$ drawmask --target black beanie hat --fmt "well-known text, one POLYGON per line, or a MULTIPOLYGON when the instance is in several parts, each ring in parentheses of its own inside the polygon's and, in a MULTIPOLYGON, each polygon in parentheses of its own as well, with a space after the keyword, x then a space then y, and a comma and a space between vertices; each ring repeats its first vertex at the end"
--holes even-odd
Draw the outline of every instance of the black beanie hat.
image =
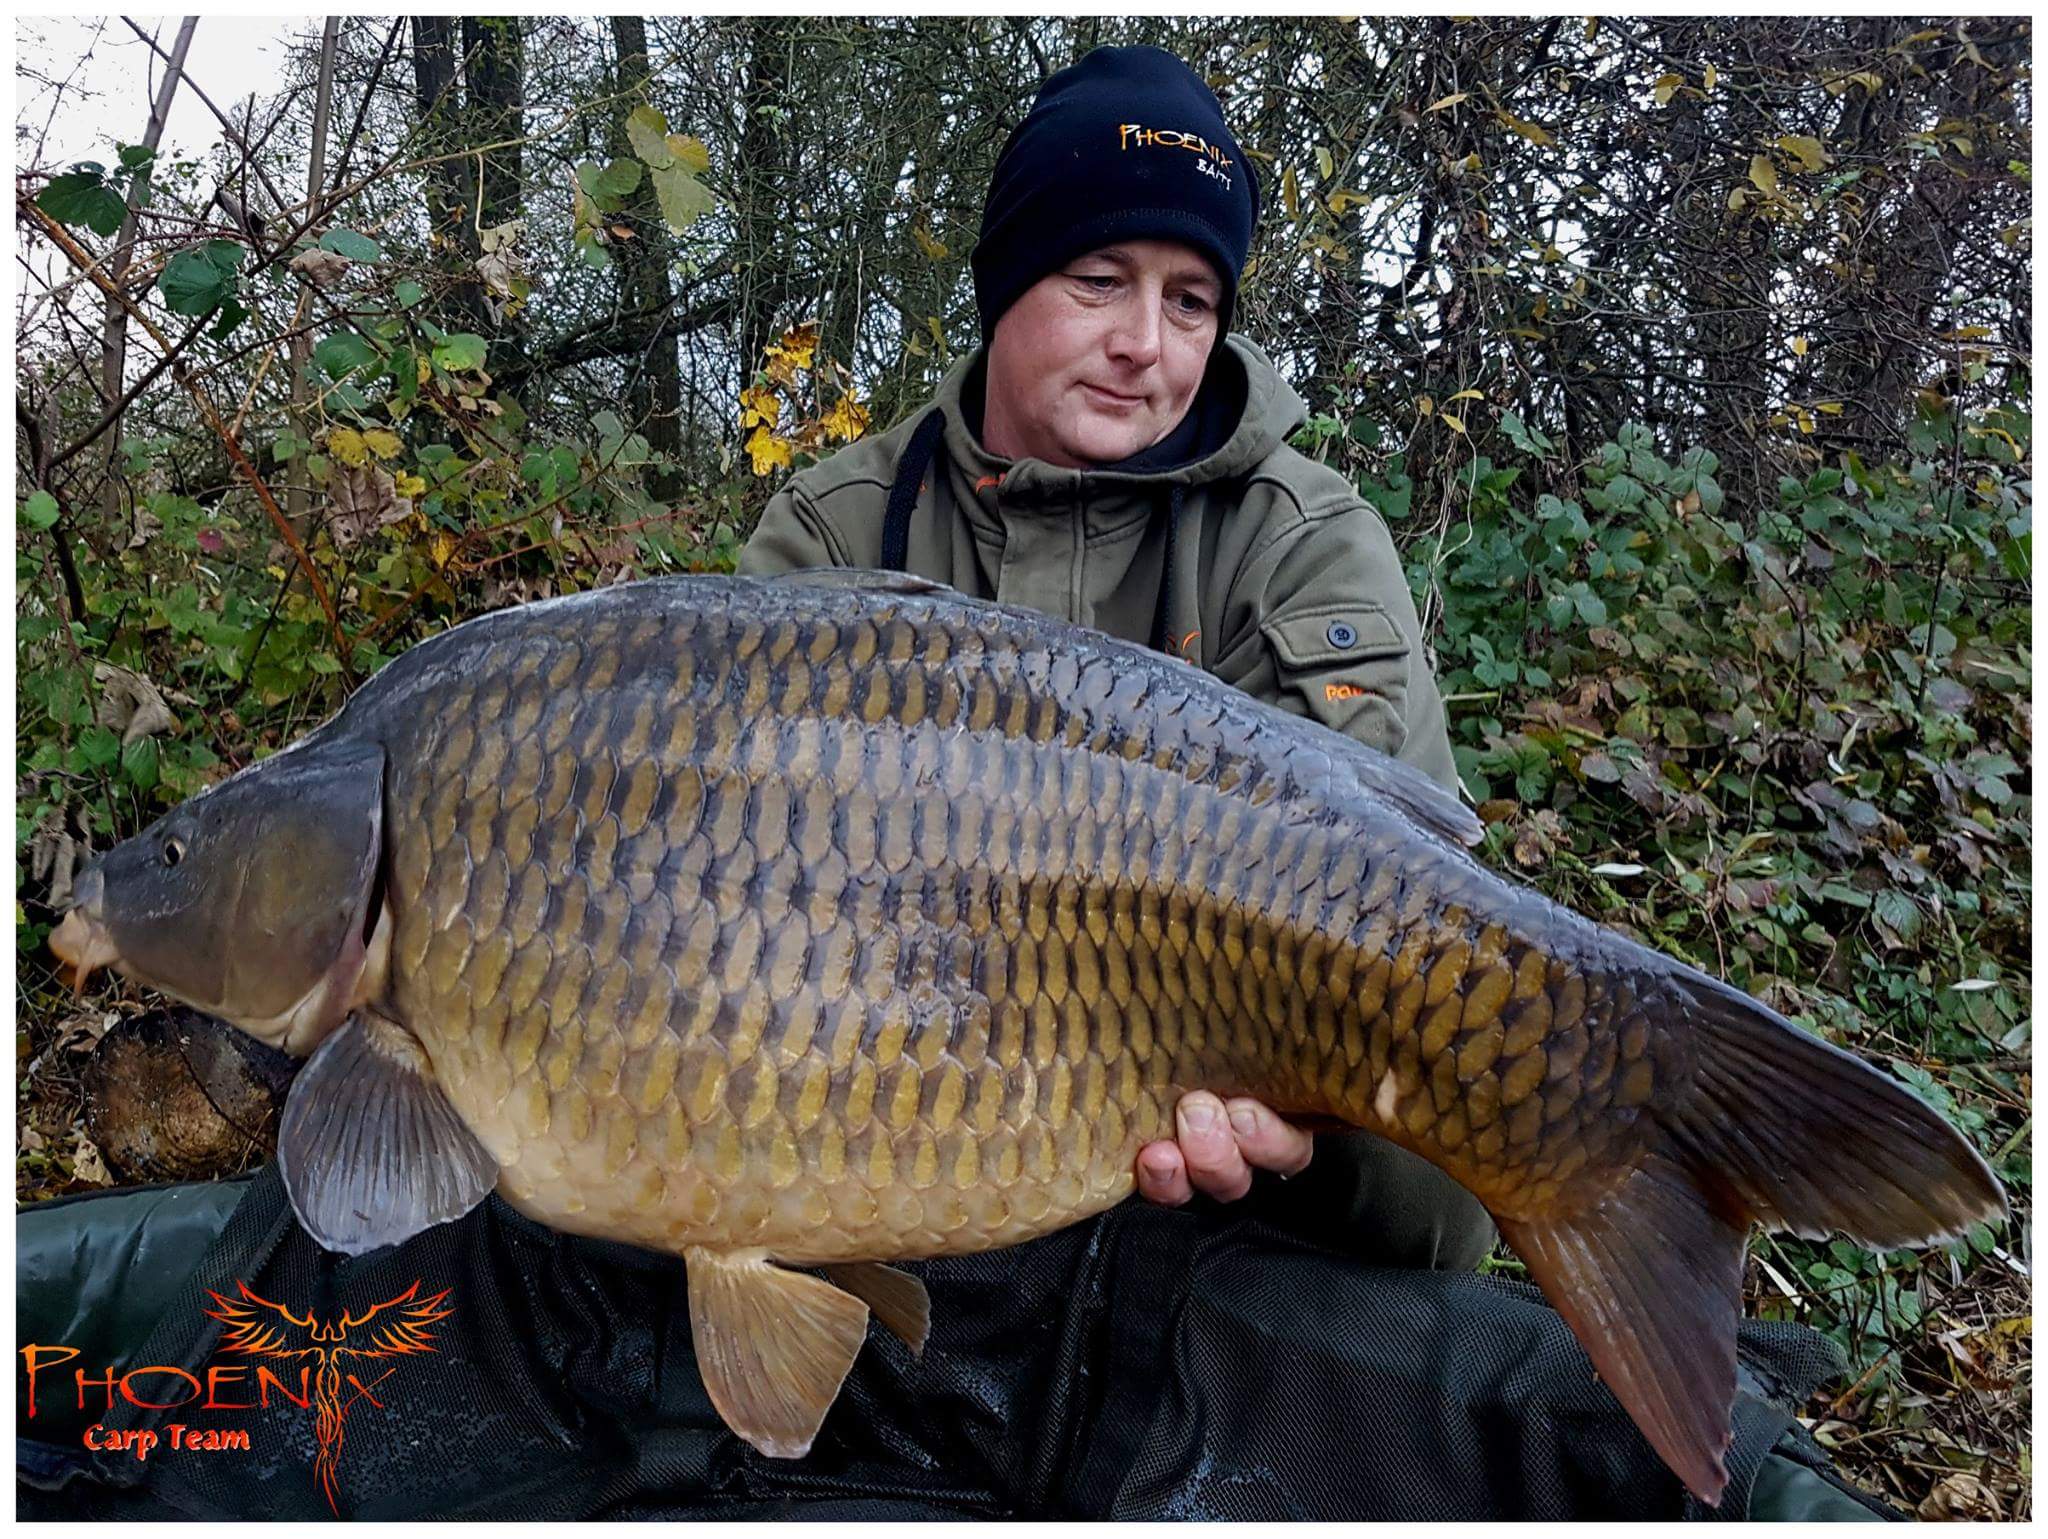
POLYGON ((1225 125, 1214 93, 1179 58, 1154 46, 1100 47, 1050 78, 999 156, 972 264, 984 343, 992 338, 997 321, 1024 291, 1066 261, 1122 239, 1178 240, 1204 254, 1223 284, 1217 344, 1229 328, 1239 274, 1248 253, 1258 202, 1257 177, 1225 125))

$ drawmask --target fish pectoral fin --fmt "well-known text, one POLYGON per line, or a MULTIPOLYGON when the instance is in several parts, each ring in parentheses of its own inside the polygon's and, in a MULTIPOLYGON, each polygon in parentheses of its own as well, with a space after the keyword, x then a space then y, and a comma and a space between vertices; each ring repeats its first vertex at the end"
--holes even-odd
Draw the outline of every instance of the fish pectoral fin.
POLYGON ((865 1338, 869 1309, 862 1300, 822 1279, 776 1266, 757 1254, 735 1255, 694 1247, 685 1251, 692 1336, 700 1371, 713 1406, 736 1434, 769 1458, 798 1458, 807 1453, 865 1338))
POLYGON ((1736 1376, 1736 1339, 1747 1220, 1731 1203, 1714 1203, 1690 1170, 1669 1154, 1654 1151, 1592 1209, 1567 1219, 1499 1221, 1499 1228, 1586 1350, 1601 1377, 1667 1464, 1700 1500, 1717 1506, 1727 1481, 1725 1454, 1731 1445, 1736 1376))
POLYGON ((480 1203, 498 1181, 498 1165, 450 1105, 423 1050, 405 1028, 373 1012, 359 1012, 328 1036, 294 1080, 280 1124, 277 1156, 292 1208, 307 1232, 325 1248, 354 1256, 405 1240, 430 1227, 461 1217, 480 1203))
POLYGON ((833 1282, 867 1303, 876 1320, 904 1342, 914 1355, 920 1355, 929 1334, 930 1300, 923 1282, 911 1273, 875 1261, 829 1264, 822 1269, 833 1282))

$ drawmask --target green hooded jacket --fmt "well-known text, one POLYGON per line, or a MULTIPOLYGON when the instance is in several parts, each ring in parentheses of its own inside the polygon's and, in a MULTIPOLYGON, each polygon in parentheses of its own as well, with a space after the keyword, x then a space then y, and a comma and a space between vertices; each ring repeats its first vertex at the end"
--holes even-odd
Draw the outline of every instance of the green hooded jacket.
MULTIPOLYGON (((1308 416, 1305 404, 1252 342, 1232 335, 1213 361, 1205 397, 1227 369, 1218 397, 1244 406, 1218 448, 1171 469, 1071 469, 991 455, 979 441, 983 353, 976 351, 945 376, 934 403, 945 422, 910 515, 903 569, 979 597, 1021 605, 1130 640, 1159 643, 1257 698, 1313 718, 1415 766, 1455 793, 1457 786, 1441 697, 1428 665, 1415 606, 1382 518, 1341 475, 1288 447, 1286 437, 1308 416)), ((771 575, 807 567, 883 567, 885 512, 892 487, 926 409, 794 476, 771 502, 739 561, 742 574, 771 575)))

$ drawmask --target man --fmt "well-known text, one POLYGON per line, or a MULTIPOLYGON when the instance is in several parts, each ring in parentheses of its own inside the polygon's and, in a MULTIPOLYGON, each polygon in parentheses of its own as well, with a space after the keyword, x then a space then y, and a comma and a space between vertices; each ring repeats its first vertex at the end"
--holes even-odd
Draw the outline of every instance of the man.
MULTIPOLYGON (((946 376, 931 407, 795 476, 770 503, 740 560, 741 573, 765 575, 824 565, 913 571, 973 595, 1030 607, 1177 654, 1252 694, 1404 759, 1456 793, 1444 713, 1395 548, 1381 519, 1346 480, 1285 445, 1307 408, 1253 344, 1227 333, 1258 207, 1258 180, 1205 84, 1170 53, 1141 47, 1100 49, 1051 78, 1000 155, 972 262, 985 345, 946 376)), ((1388 1264, 1476 1267, 1493 1239, 1490 1219, 1468 1193, 1419 1159, 1364 1134, 1341 1136, 1346 1167, 1319 1179, 1357 1188, 1329 1217, 1363 1253, 1388 1264)), ((1148 1145, 1137 1160, 1140 1191, 1166 1204, 1245 1195, 1253 1166, 1291 1175, 1309 1162, 1309 1138, 1253 1101, 1194 1094, 1178 1108, 1177 1139, 1148 1145)))

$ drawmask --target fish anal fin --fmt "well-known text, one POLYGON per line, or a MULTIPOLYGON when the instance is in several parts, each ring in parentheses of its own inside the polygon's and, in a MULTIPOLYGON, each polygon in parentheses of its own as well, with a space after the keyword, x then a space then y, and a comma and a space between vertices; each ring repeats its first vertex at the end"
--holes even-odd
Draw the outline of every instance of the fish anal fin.
POLYGON ((824 1280, 772 1264, 759 1253, 725 1253, 694 1246, 685 1252, 692 1335, 701 1375, 714 1408, 733 1431, 767 1457, 798 1458, 807 1453, 864 1340, 870 1308, 862 1300, 824 1280))
POLYGON ((1564 1219, 1500 1220, 1500 1230, 1590 1355, 1593 1365, 1663 1460, 1701 1501, 1717 1506, 1728 1479, 1724 1456, 1731 1444, 1736 1375, 1735 1343, 1747 1222, 1726 1194, 1707 1193, 1688 1169, 1666 1153, 1653 1152, 1591 1210, 1564 1219))
POLYGON ((278 1160, 290 1203, 302 1226, 324 1248, 353 1256, 401 1242, 426 1229, 463 1216, 484 1199, 498 1181, 499 1167, 450 1104, 422 1047, 404 1027, 372 1012, 359 1011, 328 1036, 294 1080, 279 1125, 278 1160))
POLYGON ((913 1355, 920 1355, 929 1334, 930 1302, 927 1289, 920 1279, 905 1271, 876 1262, 852 1262, 827 1265, 822 1269, 833 1282, 867 1303, 876 1320, 906 1344, 913 1355))

